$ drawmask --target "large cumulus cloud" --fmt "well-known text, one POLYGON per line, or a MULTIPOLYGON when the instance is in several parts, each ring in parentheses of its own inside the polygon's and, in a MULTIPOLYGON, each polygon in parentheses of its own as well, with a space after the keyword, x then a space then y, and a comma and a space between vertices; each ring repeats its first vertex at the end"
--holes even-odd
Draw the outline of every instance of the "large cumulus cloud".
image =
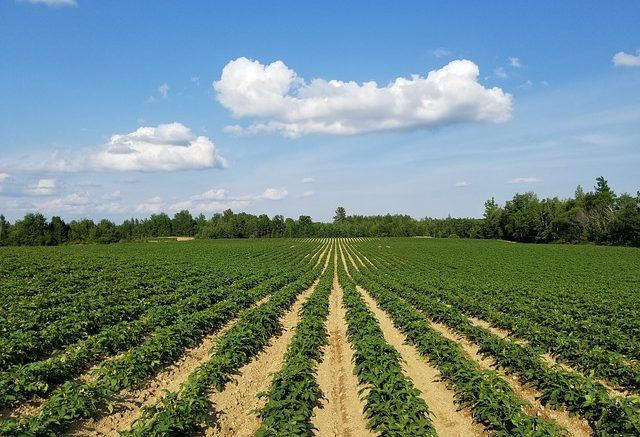
POLYGON ((400 77, 383 87, 373 81, 361 83, 350 81, 316 79, 306 82, 280 60, 265 66, 259 62, 242 57, 228 63, 224 68, 220 79, 213 84, 219 102, 236 117, 250 117, 257 120, 248 127, 228 126, 229 131, 249 132, 277 131, 291 137, 314 133, 340 135, 395 130, 425 129, 466 122, 505 122, 511 118, 512 96, 498 87, 486 88, 478 82, 479 66, 468 60, 455 60, 438 70, 431 71, 424 77, 415 74, 409 78, 400 77))

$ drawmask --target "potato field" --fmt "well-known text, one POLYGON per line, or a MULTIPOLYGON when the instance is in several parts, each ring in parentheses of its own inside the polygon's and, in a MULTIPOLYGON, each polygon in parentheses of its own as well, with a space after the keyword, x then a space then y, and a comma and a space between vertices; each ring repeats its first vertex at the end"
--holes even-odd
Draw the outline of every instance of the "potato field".
POLYGON ((349 238, 197 241, 0 249, 0 436, 304 436, 640 436, 640 250, 602 246, 527 245, 496 241, 406 238, 349 238))

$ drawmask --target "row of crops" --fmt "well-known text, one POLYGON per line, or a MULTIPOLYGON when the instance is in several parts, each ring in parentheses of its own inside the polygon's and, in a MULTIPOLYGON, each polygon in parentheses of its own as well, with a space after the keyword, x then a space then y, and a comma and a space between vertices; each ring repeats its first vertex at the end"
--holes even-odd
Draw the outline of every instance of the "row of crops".
MULTIPOLYGON (((356 275, 356 281, 364 286, 394 318, 394 322, 421 351, 436 363, 452 355, 448 349, 438 352, 439 347, 426 337, 436 337, 436 343, 444 342, 428 328, 427 320, 442 323, 478 346, 481 353, 492 358, 497 366, 508 374, 516 374, 520 381, 538 390, 543 404, 550 408, 562 408, 587 420, 598 435, 638 435, 640 431, 640 399, 637 395, 640 367, 634 357, 614 350, 616 346, 605 344, 601 338, 591 338, 578 327, 563 326, 556 331, 553 324, 545 324, 548 315, 536 312, 550 312, 560 318, 569 318, 576 307, 590 316, 587 323, 594 324, 600 317, 601 300, 617 290, 584 289, 570 300, 545 299, 544 294, 553 293, 557 274, 554 257, 547 259, 548 265, 540 271, 541 259, 536 259, 538 283, 527 289, 512 289, 513 277, 529 267, 507 263, 502 271, 487 254, 511 246, 495 241, 492 247, 485 247, 480 258, 469 259, 464 256, 466 247, 457 242, 434 248, 428 244, 442 245, 442 242, 417 242, 413 240, 395 240, 384 245, 377 242, 359 244, 351 250, 368 260, 356 275), (508 330, 525 342, 504 338, 471 322, 470 316, 476 316, 508 330), (541 355, 548 351, 559 361, 571 367, 551 366, 541 355), (611 384, 625 390, 625 395, 612 394, 608 388, 611 384), (495 283, 495 276, 509 278, 501 283, 495 283), (484 264, 471 269, 465 263, 484 264), (598 302, 594 310, 589 307, 589 302, 598 302), (538 300, 528 298, 538 292, 538 300), (547 304, 549 300, 556 302, 551 308, 547 304), (533 300, 541 305, 526 305, 533 300), (477 277, 469 277, 470 272, 476 273, 477 277)), ((519 401, 512 396, 502 380, 486 374, 480 378, 468 377, 474 382, 462 389, 458 391, 456 379, 476 368, 463 371, 454 364, 454 369, 438 366, 442 376, 450 381, 461 403, 470 405, 476 420, 483 422, 487 428, 508 434, 555 433, 553 425, 537 418, 523 418, 516 407, 519 401), (490 410, 484 410, 482 400, 486 403, 488 395, 495 398, 488 403, 490 410), (479 389, 482 384, 494 385, 484 390, 479 389), (517 411, 516 417, 509 417, 509 411, 517 411)), ((632 269, 637 265, 638 257, 633 251, 628 251, 629 259, 617 258, 617 266, 632 269)), ((619 337, 634 349, 640 340, 621 331, 619 337)), ((588 248, 575 248, 574 259, 564 262, 580 262, 580 256, 589 257, 588 248)), ((628 299, 627 309, 638 307, 639 299, 628 299)), ((619 322, 638 325, 639 318, 619 322)), ((532 250, 527 246, 516 245, 516 250, 532 250)), ((616 293, 616 299, 625 299, 625 292, 616 293)), ((621 282, 620 286, 623 291, 629 285, 621 282)), ((625 278, 628 270, 618 273, 625 278)))
POLYGON ((639 280, 640 260, 633 250, 585 247, 515 245, 506 243, 403 239, 310 239, 302 240, 194 242, 183 244, 134 244, 109 247, 7 248, 0 259, 0 290, 5 298, 0 303, 0 436, 52 436, 80 430, 89 418, 110 416, 115 410, 119 393, 144 388, 153 377, 217 332, 215 345, 179 385, 144 405, 133 424, 116 431, 125 436, 198 435, 215 425, 211 417, 224 417, 210 397, 213 392, 234 392, 234 378, 282 333, 282 317, 296 305, 301 308, 279 370, 269 377, 268 390, 255 394, 264 400, 260 408, 245 412, 260 419, 252 433, 259 436, 310 435, 320 432, 311 426, 313 416, 332 391, 317 379, 318 368, 335 338, 326 328, 332 301, 338 298, 346 313, 342 322, 353 356, 348 358, 364 403, 363 420, 374 435, 438 436, 440 423, 405 369, 405 358, 393 347, 370 302, 382 310, 427 365, 434 367, 456 399, 451 411, 462 410, 489 435, 556 436, 572 434, 547 415, 532 414, 527 404, 502 375, 515 375, 520 383, 536 391, 544 407, 569 413, 587 421, 594 435, 640 435, 640 413, 637 320, 627 319, 640 309, 633 291, 639 280), (461 345, 434 328, 436 322, 478 347, 480 353, 491 359, 496 371, 482 367, 461 345), (477 317, 512 334, 507 339, 475 321, 477 317), (604 279, 602 274, 615 266, 617 270, 604 279), (545 355, 562 365, 551 364, 545 355))
MULTIPOLYGON (((41 401, 36 413, 2 420, 1 435, 56 435, 65 431, 75 421, 109 409, 112 396, 119 391, 138 387, 165 366, 175 361, 189 348, 230 320, 241 317, 234 327, 222 340, 241 349, 224 348, 222 360, 226 373, 252 357, 251 351, 258 351, 270 337, 256 330, 259 326, 272 333, 278 329, 277 317, 292 299, 318 276, 319 257, 328 249, 319 242, 290 241, 285 244, 226 244, 223 250, 211 250, 211 246, 168 247, 146 253, 137 251, 139 246, 117 248, 99 261, 91 256, 69 250, 60 262, 76 262, 78 283, 65 283, 65 290, 56 289, 48 274, 36 262, 28 273, 22 272, 32 293, 22 293, 16 275, 10 272, 11 265, 3 265, 2 288, 11 303, 0 321, 4 334, 0 342, 0 349, 6 358, 0 373, 0 397, 3 407, 8 411, 34 399, 41 401), (103 273, 110 268, 117 272, 131 259, 139 261, 145 255, 148 271, 112 284, 100 306, 80 298, 83 287, 90 286, 87 272, 99 265, 103 273), (116 318, 110 323, 87 325, 84 319, 95 312, 103 312, 116 311, 136 316, 116 318), (34 320, 41 317, 33 306, 32 296, 47 303, 42 309, 56 315, 39 329, 34 320), (54 346, 37 340, 52 332, 51 326, 64 327, 54 346), (158 287, 155 293, 148 274, 158 274, 158 287), (59 296, 57 306, 48 295, 66 293, 70 296, 59 296), (256 302, 268 296, 267 305, 255 306, 256 302), (246 334, 254 335, 259 341, 252 344, 246 334), (149 288, 148 293, 137 294, 136 290, 149 288)), ((197 372, 211 381, 218 369, 197 372)), ((23 257, 24 262, 34 254, 15 251, 11 254, 23 257)), ((204 382, 194 376, 193 388, 201 387, 204 382)), ((94 286, 100 290, 105 284, 98 282, 94 286)), ((100 293, 89 288, 88 293, 100 293)))

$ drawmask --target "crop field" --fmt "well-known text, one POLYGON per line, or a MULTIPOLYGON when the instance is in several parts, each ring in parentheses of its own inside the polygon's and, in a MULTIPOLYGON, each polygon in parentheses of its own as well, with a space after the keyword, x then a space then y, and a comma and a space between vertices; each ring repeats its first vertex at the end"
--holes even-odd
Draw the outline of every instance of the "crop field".
POLYGON ((640 250, 599 246, 527 245, 497 241, 403 238, 315 239, 198 241, 0 249, 0 436, 173 436, 192 435, 217 436, 438 436, 640 436, 640 250))

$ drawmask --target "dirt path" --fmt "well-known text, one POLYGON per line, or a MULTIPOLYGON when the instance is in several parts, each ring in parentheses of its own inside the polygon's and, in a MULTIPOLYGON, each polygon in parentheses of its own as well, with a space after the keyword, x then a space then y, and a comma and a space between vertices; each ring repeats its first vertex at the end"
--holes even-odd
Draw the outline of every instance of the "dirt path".
MULTIPOLYGON (((355 252, 353 253, 352 254, 352 250, 348 245, 344 245, 343 249, 349 260, 349 261, 353 267, 357 272, 360 272, 360 268, 356 262, 355 261, 354 256, 355 252)), ((362 262, 358 259, 360 263, 362 262)), ((347 272, 349 271, 347 268, 347 272)))
MULTIPOLYGON (((205 337, 198 346, 186 352, 180 360, 165 369, 148 382, 143 389, 130 392, 125 390, 114 397, 114 410, 112 414, 105 415, 95 419, 79 421, 67 435, 72 436, 119 436, 118 431, 131 428, 135 420, 142 415, 141 407, 155 404, 164 394, 164 390, 177 391, 195 369, 210 358, 210 351, 217 342, 218 338, 234 325, 237 319, 234 319, 215 333, 205 337)), ((327 244, 314 254, 315 258, 319 253, 318 264, 325 258, 325 269, 329 262, 327 252, 329 245, 327 244)), ((260 305, 269 300, 269 295, 255 304, 260 305)), ((270 377, 265 379, 270 382, 270 377)), ((255 397, 257 391, 252 394, 255 397)))
POLYGON ((364 289, 358 286, 357 290, 361 293, 370 309, 375 315, 384 334, 385 340, 398 351, 404 360, 403 371, 413 382, 416 388, 422 392, 421 396, 427 404, 431 412, 431 417, 438 435, 442 437, 477 436, 485 435, 482 425, 474 423, 470 411, 466 409, 459 410, 459 406, 455 403, 453 391, 448 389, 444 381, 439 381, 439 371, 427 362, 418 352, 414 346, 407 344, 405 336, 394 326, 392 321, 364 289))
MULTIPOLYGON (((486 329, 505 340, 507 340, 522 345, 527 345, 530 343, 527 340, 515 337, 510 331, 505 329, 494 327, 488 322, 484 320, 469 316, 469 321, 475 325, 486 329)), ((539 356, 550 366, 558 366, 566 371, 584 375, 585 374, 565 363, 559 363, 550 353, 544 353, 539 356)), ((607 391, 610 397, 625 397, 633 395, 630 391, 620 390, 610 385, 608 382, 601 379, 596 379, 607 391)))
MULTIPOLYGON (((568 430, 570 435, 577 437, 587 437, 592 435, 591 429, 586 421, 576 416, 570 416, 568 412, 564 410, 554 410, 545 408, 538 400, 541 395, 538 391, 533 388, 520 383, 516 375, 506 375, 502 370, 497 370, 498 375, 504 379, 509 385, 517 396, 531 405, 524 408, 524 412, 533 416, 541 416, 547 418, 556 420, 559 425, 564 427, 568 430)), ((481 368, 495 370, 493 366, 494 360, 489 357, 483 357, 479 352, 479 348, 465 338, 457 334, 443 324, 431 322, 431 325, 434 329, 445 337, 460 344, 466 353, 467 358, 477 363, 481 368)))
POLYGON ((347 338, 346 331, 345 310, 342 305, 343 290, 338 283, 336 269, 338 260, 336 252, 334 259, 334 272, 333 287, 329 305, 330 309, 327 322, 327 326, 329 334, 329 343, 324 349, 324 356, 318 367, 317 381, 324 395, 319 408, 315 408, 311 423, 318 436, 355 437, 375 435, 366 428, 366 420, 363 412, 365 403, 358 398, 359 383, 353 372, 353 366, 352 361, 353 351, 347 338))
MULTIPOLYGON (((270 345, 260 353, 249 363, 241 368, 228 385, 224 391, 211 393, 210 400, 215 407, 215 423, 206 430, 205 436, 249 436, 254 434, 260 426, 260 419, 254 411, 264 406, 267 401, 266 397, 258 398, 257 393, 268 390, 272 381, 272 374, 281 369, 284 362, 284 356, 295 333, 295 329, 300 319, 300 312, 303 305, 315 289, 319 281, 318 278, 312 286, 302 293, 291 308, 280 320, 283 328, 281 335, 271 341, 270 345)), ((327 244, 318 262, 324 261, 323 274, 328 267, 330 258, 326 251, 331 249, 331 245, 327 244)))
POLYGON ((215 409, 215 423, 206 430, 205 436, 252 436, 260 426, 260 419, 254 411, 264 406, 266 402, 266 397, 258 398, 257 393, 268 390, 271 384, 272 374, 281 369, 287 348, 295 333, 296 326, 300 319, 299 314, 302 306, 315 289, 318 282, 317 280, 313 285, 299 296, 294 304, 281 319, 283 331, 278 337, 272 340, 268 347, 257 355, 251 362, 239 369, 238 373, 222 392, 214 392, 209 398, 215 409))
MULTIPOLYGON (((210 350, 216 343, 218 339, 234 325, 237 318, 225 324, 219 331, 205 337, 198 346, 187 351, 180 360, 160 372, 147 383, 143 389, 134 391, 124 391, 114 396, 114 413, 94 419, 80 421, 65 435, 74 436, 119 436, 118 430, 130 429, 135 420, 141 416, 143 406, 152 405, 158 401, 164 394, 165 390, 177 391, 195 369, 210 358, 210 350)), ((257 306, 267 301, 270 297, 266 297, 257 303, 257 306)))

